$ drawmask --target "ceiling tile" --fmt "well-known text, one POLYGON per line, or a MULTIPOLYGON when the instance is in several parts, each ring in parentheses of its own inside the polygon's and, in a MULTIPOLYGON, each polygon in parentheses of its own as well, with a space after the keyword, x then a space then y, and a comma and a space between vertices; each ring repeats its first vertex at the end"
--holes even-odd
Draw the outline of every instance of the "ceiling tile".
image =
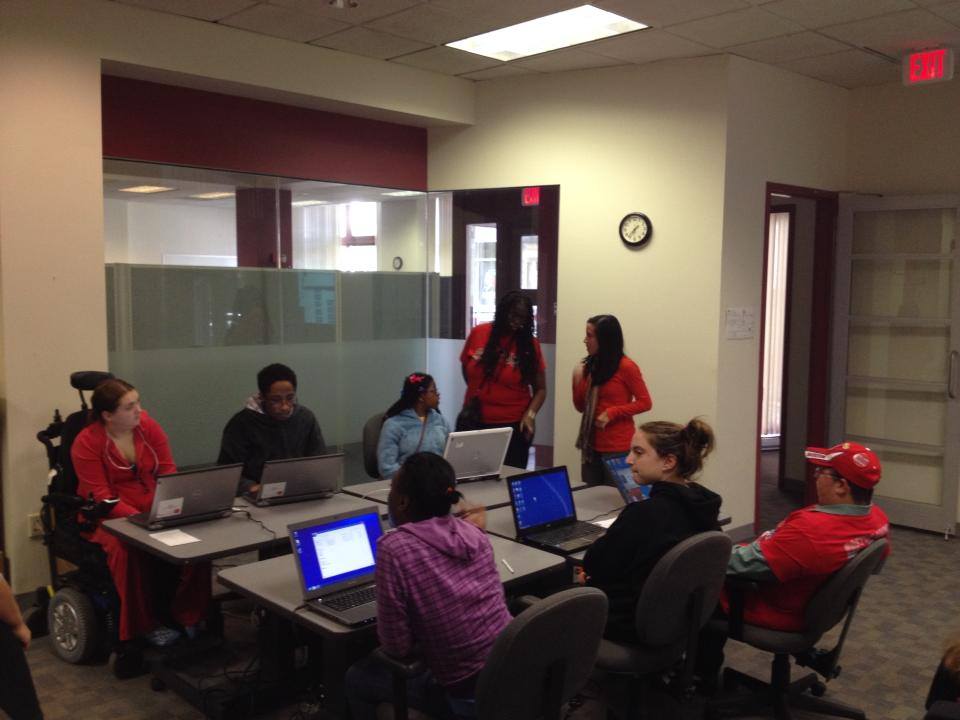
POLYGON ((577 48, 567 48, 533 56, 520 60, 516 60, 511 63, 542 72, 559 72, 571 70, 610 66, 624 64, 622 60, 593 54, 577 48))
POLYGON ((834 54, 802 59, 779 64, 781 68, 819 79, 829 83, 849 88, 877 85, 897 81, 900 77, 900 67, 869 53, 854 49, 834 54))
POLYGON ((717 50, 671 34, 665 30, 647 29, 593 42, 583 47, 590 52, 635 63, 643 63, 670 58, 689 57, 712 54, 717 54, 717 50))
POLYGON ((489 80, 512 76, 534 74, 538 74, 531 69, 521 67, 514 64, 506 64, 492 68, 464 74, 459 77, 478 81, 489 80))
POLYGON ((796 32, 804 29, 798 24, 767 12, 759 8, 748 9, 722 14, 670 27, 670 32, 712 47, 723 48, 796 32))
POLYGON ((425 43, 367 29, 363 27, 353 27, 317 40, 313 44, 350 53, 381 59, 388 59, 431 47, 425 43))
POLYGON ((515 0, 429 0, 430 4, 462 16, 468 16, 486 21, 490 24, 491 29, 506 27, 513 24, 563 11, 585 4, 585 0, 523 0, 519 2, 515 0))
POLYGON ((435 47, 393 59, 393 62, 450 75, 457 75, 502 65, 501 61, 447 47, 435 47))
POLYGON ((955 0, 930 7, 930 11, 956 25, 960 26, 960 1, 955 0))
POLYGON ((330 34, 349 27, 347 24, 319 16, 290 10, 276 6, 261 4, 226 18, 221 24, 295 41, 304 42, 330 34))
POLYGON ((663 27, 735 10, 744 9, 750 6, 746 0, 645 0, 641 2, 634 0, 596 0, 593 4, 604 9, 654 27, 663 27))
POLYGON ((493 29, 486 20, 474 18, 467 16, 463 17, 452 11, 432 4, 422 4, 389 16, 367 23, 366 27, 434 45, 438 45, 472 36, 493 29))
POLYGON ((960 43, 960 29, 926 10, 917 9, 860 21, 823 28, 821 32, 853 45, 870 48, 894 57, 898 57, 908 51, 912 50, 960 43))
POLYGON ((216 21, 256 4, 255 0, 117 0, 121 3, 210 21, 216 21))
POLYGON ((807 28, 816 28, 859 20, 894 12, 915 8, 915 4, 910 0, 779 0, 763 6, 765 10, 796 22, 807 28))
POLYGON ((271 4, 281 6, 300 12, 319 15, 335 20, 355 25, 359 25, 380 17, 395 13, 426 1, 427 0, 359 0, 356 7, 337 8, 330 5, 329 0, 267 0, 271 4))
POLYGON ((811 31, 805 31, 797 34, 762 40, 757 42, 726 48, 729 52, 761 62, 775 64, 803 58, 839 52, 850 49, 846 44, 811 31))

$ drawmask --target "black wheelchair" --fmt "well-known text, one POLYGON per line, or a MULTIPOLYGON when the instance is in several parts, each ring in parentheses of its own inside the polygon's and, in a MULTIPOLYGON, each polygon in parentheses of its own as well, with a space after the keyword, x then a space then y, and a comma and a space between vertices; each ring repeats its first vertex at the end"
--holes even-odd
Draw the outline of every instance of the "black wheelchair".
MULTIPOLYGON (((108 507, 77 495, 77 480, 70 454, 72 443, 87 424, 89 411, 84 392, 92 392, 100 382, 113 377, 112 373, 97 371, 81 371, 70 374, 70 385, 79 392, 81 408, 63 419, 57 409, 50 424, 36 436, 45 447, 49 465, 47 493, 42 497, 40 517, 50 570, 51 585, 37 590, 38 609, 31 616, 31 628, 35 635, 50 634, 55 653, 66 662, 77 663, 105 657, 119 648, 117 638, 119 600, 111 578, 104 553, 98 545, 85 539, 84 533, 93 529, 97 520, 107 515, 108 507)), ((118 677, 129 676, 131 663, 118 655, 114 670, 118 677)))

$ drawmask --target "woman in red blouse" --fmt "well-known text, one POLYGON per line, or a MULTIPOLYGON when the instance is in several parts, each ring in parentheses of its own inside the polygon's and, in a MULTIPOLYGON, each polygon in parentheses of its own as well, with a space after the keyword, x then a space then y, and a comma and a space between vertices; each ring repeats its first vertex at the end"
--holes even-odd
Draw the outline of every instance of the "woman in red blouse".
MULTIPOLYGON (((96 387, 91 399, 91 422, 76 438, 70 451, 78 480, 77 495, 99 502, 110 501, 112 505, 108 518, 119 518, 150 510, 159 475, 177 472, 166 435, 161 427, 141 407, 139 394, 133 386, 121 379, 108 379, 96 387)), ((153 610, 152 578, 155 573, 149 557, 125 543, 98 525, 88 538, 103 548, 120 602, 119 623, 119 640, 125 641, 144 636, 151 644, 164 645, 174 642, 180 633, 159 624, 153 610)), ((206 563, 183 566, 170 611, 173 619, 190 632, 205 616, 210 595, 210 570, 206 563)))
POLYGON ((604 484, 605 478, 602 460, 604 455, 629 452, 634 429, 633 416, 651 410, 652 402, 638 365, 624 354, 623 333, 619 322, 614 315, 598 315, 588 319, 584 341, 588 355, 575 366, 573 376, 573 403, 583 415, 576 445, 581 451, 583 481, 590 485, 604 484))
POLYGON ((526 469, 531 444, 534 436, 536 415, 546 398, 545 363, 539 343, 533 335, 533 315, 531 301, 520 291, 512 291, 505 294, 498 303, 493 323, 485 323, 473 328, 460 355, 463 376, 467 384, 464 405, 477 398, 480 405, 480 423, 478 428, 510 427, 514 430, 504 464, 526 469))

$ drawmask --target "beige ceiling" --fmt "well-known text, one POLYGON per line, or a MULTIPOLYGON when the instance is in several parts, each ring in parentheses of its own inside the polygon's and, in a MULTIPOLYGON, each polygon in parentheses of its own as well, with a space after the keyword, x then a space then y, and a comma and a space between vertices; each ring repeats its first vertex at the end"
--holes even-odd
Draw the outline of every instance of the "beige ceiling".
POLYGON ((445 47, 445 43, 583 4, 583 0, 342 0, 346 8, 336 8, 326 0, 114 0, 121 3, 186 16, 250 31, 480 81, 512 75, 653 62, 657 60, 726 53, 742 56, 848 88, 895 82, 899 79, 899 57, 907 51, 939 46, 960 47, 960 0, 595 0, 592 4, 649 25, 648 29, 506 63, 445 47))

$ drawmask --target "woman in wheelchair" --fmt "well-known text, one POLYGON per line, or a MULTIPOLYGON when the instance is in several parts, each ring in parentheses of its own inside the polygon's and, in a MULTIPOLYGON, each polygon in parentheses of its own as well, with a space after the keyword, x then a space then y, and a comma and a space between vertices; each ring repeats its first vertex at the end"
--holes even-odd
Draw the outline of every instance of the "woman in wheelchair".
MULTIPOLYGON (((133 386, 121 379, 108 379, 96 387, 91 399, 92 408, 90 422, 73 443, 71 455, 78 480, 77 495, 112 504, 107 518, 125 517, 151 508, 158 475, 173 473, 176 469, 164 431, 141 407, 139 394, 133 386)), ((98 525, 87 538, 102 547, 120 600, 119 640, 126 641, 141 637, 155 645, 169 645, 178 639, 179 631, 160 625, 154 612, 154 594, 151 581, 155 573, 149 557, 110 534, 98 525)), ((207 564, 183 566, 170 608, 172 619, 191 634, 206 613, 210 595, 210 576, 207 564)))

